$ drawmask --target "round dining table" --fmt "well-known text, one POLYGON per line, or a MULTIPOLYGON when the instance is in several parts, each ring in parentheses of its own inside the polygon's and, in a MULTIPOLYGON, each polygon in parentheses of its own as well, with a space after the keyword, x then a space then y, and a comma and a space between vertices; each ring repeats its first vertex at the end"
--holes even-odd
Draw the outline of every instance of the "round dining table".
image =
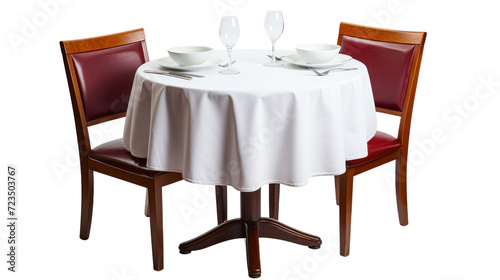
MULTIPOLYGON (((149 73, 145 70, 170 71, 175 75, 180 67, 163 68, 168 61, 164 59, 146 62, 136 72, 125 121, 123 145, 134 157, 147 158, 147 166, 151 169, 181 173, 184 180, 197 184, 228 185, 241 192, 241 218, 227 221, 196 238, 180 244, 179 249, 183 253, 199 250, 227 240, 246 237, 248 269, 250 278, 261 276, 259 252, 259 237, 277 238, 313 248, 321 246, 321 238, 294 229, 273 219, 261 217, 260 208, 260 187, 267 184, 282 184, 290 186, 302 186, 307 184, 310 176, 339 175, 345 172, 345 161, 366 157, 367 153, 367 143, 376 132, 376 113, 368 71, 361 62, 352 59, 337 67, 357 69, 350 71, 332 72, 325 76, 319 76, 309 69, 288 62, 282 67, 266 67, 268 50, 234 50, 232 57, 236 62, 232 65, 241 72, 236 75, 222 75, 218 64, 227 62, 227 51, 214 51, 210 60, 202 67, 191 67, 188 72, 203 76, 187 80, 176 77, 149 73)), ((278 51, 278 55, 293 55, 293 51, 278 51)))

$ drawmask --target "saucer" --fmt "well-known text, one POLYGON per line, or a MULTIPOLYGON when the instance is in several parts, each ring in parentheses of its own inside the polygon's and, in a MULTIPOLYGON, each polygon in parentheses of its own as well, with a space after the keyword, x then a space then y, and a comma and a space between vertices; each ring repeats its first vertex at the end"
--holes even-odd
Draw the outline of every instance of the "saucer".
POLYGON ((223 62, 223 59, 216 57, 212 57, 202 64, 189 66, 180 66, 175 62, 174 62, 172 58, 167 56, 167 57, 162 58, 157 60, 157 64, 165 68, 183 71, 191 71, 204 70, 210 68, 215 67, 222 62, 223 62))
POLYGON ((314 64, 310 64, 306 62, 297 54, 293 54, 285 57, 284 60, 292 64, 303 67, 320 68, 330 68, 334 67, 339 66, 353 59, 349 56, 348 55, 340 54, 336 55, 333 59, 329 61, 324 63, 314 64))

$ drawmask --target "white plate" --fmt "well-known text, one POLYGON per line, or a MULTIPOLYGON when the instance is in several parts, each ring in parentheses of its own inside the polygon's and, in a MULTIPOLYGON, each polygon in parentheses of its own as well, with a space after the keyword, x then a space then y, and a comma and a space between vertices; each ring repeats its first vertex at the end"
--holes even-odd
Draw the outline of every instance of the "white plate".
POLYGON ((306 62, 297 54, 293 54, 285 57, 284 60, 292 64, 304 67, 319 68, 329 68, 339 66, 353 59, 349 56, 348 55, 340 54, 336 55, 331 61, 325 63, 315 64, 310 64, 306 62))
POLYGON ((219 64, 224 61, 222 59, 218 57, 212 57, 208 59, 205 63, 198 65, 180 67, 176 62, 174 62, 172 58, 167 56, 167 57, 162 58, 157 60, 157 64, 163 67, 176 70, 185 71, 191 71, 202 70, 217 66, 219 64))

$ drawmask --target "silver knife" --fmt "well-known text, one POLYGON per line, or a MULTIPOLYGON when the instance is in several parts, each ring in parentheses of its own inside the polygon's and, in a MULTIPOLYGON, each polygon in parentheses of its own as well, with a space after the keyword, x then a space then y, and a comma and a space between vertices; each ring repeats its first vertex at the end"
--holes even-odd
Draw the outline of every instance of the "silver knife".
POLYGON ((201 75, 189 73, 183 72, 166 71, 154 70, 144 70, 145 73, 156 74, 169 74, 181 76, 190 77, 192 78, 193 77, 201 78, 206 77, 201 75))
POLYGON ((168 72, 164 72, 149 70, 145 70, 144 73, 153 74, 155 74, 167 76, 178 78, 186 80, 191 80, 192 78, 193 77, 181 75, 176 74, 172 74, 168 72))

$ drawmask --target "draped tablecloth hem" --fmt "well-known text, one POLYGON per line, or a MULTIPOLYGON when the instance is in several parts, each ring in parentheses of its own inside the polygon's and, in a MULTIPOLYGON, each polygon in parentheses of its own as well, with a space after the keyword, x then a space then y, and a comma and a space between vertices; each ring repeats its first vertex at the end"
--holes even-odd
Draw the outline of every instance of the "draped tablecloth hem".
MULTIPOLYGON (((344 170, 336 172, 322 172, 308 175, 307 180, 304 182, 296 183, 292 183, 280 180, 269 180, 259 183, 257 187, 245 187, 247 186, 237 187, 233 186, 230 182, 219 182, 221 181, 216 182, 197 180, 189 178, 183 176, 183 180, 192 183, 202 185, 225 185, 233 187, 236 190, 242 192, 253 192, 259 190, 263 186, 270 184, 277 184, 286 185, 292 187, 299 187, 304 186, 308 184, 310 178, 320 176, 335 176, 343 174, 345 172, 345 168, 344 170)), ((182 170, 168 169, 170 170, 162 170, 160 171, 182 173, 182 170)))
MULTIPOLYGON (((368 137, 366 141, 369 142, 375 135, 377 131, 376 126, 375 126, 373 130, 373 131, 370 132, 370 136, 368 137)), ((365 156, 367 156, 366 154, 365 156)))
POLYGON ((133 157, 146 159, 147 158, 147 154, 143 154, 135 153, 137 152, 131 150, 127 144, 126 146, 124 142, 123 145, 124 147, 133 157))
MULTIPOLYGON (((304 182, 296 183, 292 183, 281 180, 268 180, 258 184, 258 187, 254 187, 250 188, 244 186, 240 187, 235 187, 229 182, 221 182, 198 180, 184 177, 183 175, 183 180, 191 183, 203 185, 226 185, 231 186, 238 191, 243 192, 251 192, 259 190, 262 186, 270 184, 280 184, 289 186, 294 187, 299 187, 307 185, 310 178, 320 176, 335 176, 343 174, 345 172, 345 168, 344 170, 337 172, 324 172, 314 173, 307 176, 307 180, 304 182)), ((183 170, 179 169, 170 169, 160 168, 148 165, 148 168, 158 171, 168 172, 183 173, 183 170)), ((366 157, 367 153, 357 156, 353 156, 346 158, 346 161, 358 159, 366 157)), ((132 152, 129 148, 125 147, 134 157, 143 158, 147 158, 147 156, 140 156, 132 152)))
MULTIPOLYGON (((366 152, 359 155, 350 156, 346 156, 346 161, 355 160, 363 158, 368 156, 368 152, 366 152)), ((371 136, 367 138, 367 142, 371 140, 375 135, 377 131, 375 129, 371 134, 371 136)))
POLYGON ((359 155, 346 157, 346 161, 348 161, 360 159, 368 156, 368 153, 364 153, 361 155, 359 155))

